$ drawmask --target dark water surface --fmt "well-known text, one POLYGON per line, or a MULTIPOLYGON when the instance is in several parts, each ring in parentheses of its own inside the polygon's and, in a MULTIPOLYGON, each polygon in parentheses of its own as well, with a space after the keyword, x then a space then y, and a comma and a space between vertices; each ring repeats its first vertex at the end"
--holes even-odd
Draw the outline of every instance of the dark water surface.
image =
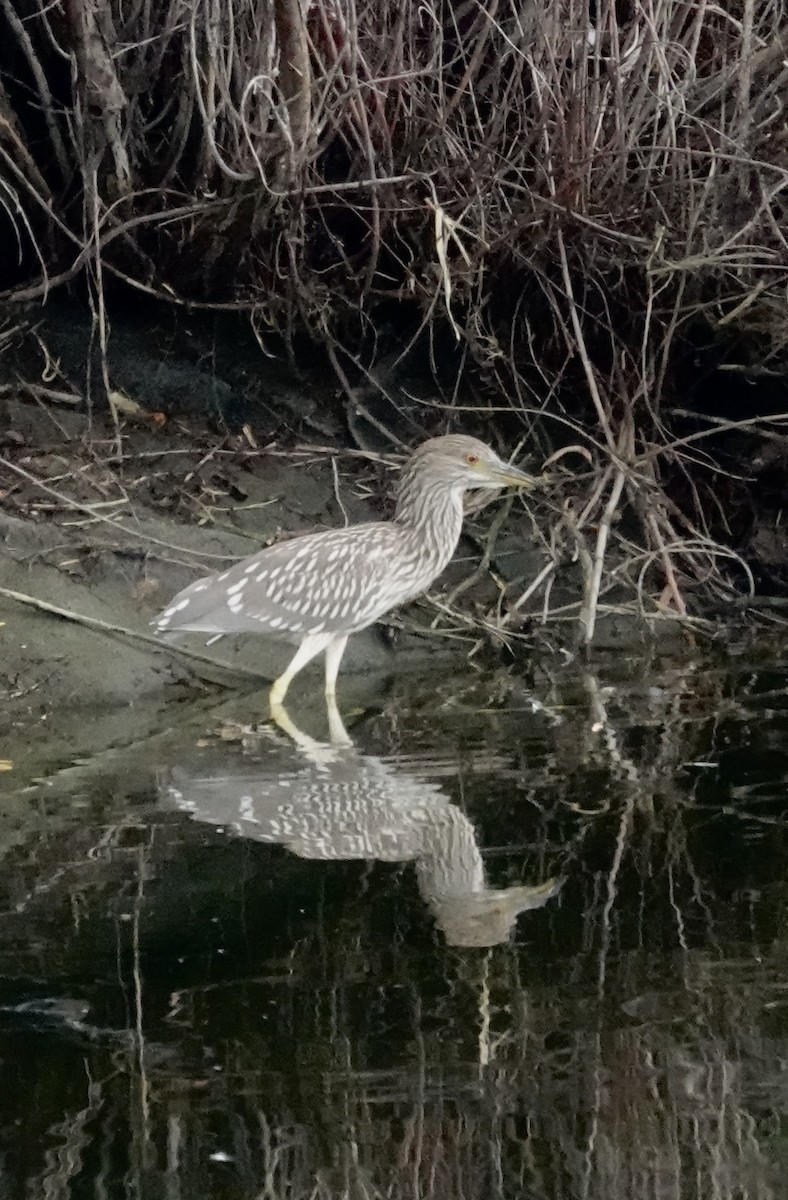
POLYGON ((290 716, 308 733, 298 744, 256 721, 259 697, 198 709, 175 703, 161 735, 62 770, 34 789, 0 796, 0 1197, 281 1200, 371 1197, 757 1200, 788 1195, 788 804, 788 644, 729 657, 646 662, 620 654, 594 666, 538 667, 527 681, 515 673, 418 680, 395 686, 363 713, 345 713, 354 748, 327 746, 321 707, 299 708, 297 688, 290 716))

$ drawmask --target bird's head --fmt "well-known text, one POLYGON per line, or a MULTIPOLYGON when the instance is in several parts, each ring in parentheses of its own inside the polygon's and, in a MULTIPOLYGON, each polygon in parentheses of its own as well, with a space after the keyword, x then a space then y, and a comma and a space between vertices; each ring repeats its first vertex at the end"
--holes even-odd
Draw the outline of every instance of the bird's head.
POLYGON ((486 444, 477 439, 462 435, 448 435, 427 440, 416 450, 406 469, 420 474, 424 472, 431 482, 440 482, 463 491, 479 488, 490 489, 513 487, 530 490, 537 486, 538 481, 535 477, 504 461, 486 444))

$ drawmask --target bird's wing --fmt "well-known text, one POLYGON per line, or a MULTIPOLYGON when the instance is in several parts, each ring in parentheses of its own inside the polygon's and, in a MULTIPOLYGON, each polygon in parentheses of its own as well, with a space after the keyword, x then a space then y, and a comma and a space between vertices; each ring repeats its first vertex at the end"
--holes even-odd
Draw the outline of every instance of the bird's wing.
POLYGON ((368 625, 397 601, 385 602, 400 533, 388 523, 374 523, 343 529, 303 535, 266 548, 222 572, 197 581, 179 593, 154 622, 161 631, 197 631, 221 633, 258 631, 284 635, 345 632, 368 625))

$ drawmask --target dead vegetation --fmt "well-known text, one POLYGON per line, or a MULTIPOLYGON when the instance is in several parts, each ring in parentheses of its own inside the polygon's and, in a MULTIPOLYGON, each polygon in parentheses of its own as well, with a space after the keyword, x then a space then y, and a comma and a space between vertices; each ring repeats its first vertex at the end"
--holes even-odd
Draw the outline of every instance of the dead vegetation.
MULTIPOLYGON (((0 220, 17 253, 4 265, 5 302, 40 301, 69 281, 88 282, 101 346, 108 336, 104 297, 110 279, 178 306, 213 306, 246 313, 265 351, 304 332, 325 346, 347 391, 374 376, 380 321, 400 320, 410 346, 428 343, 452 419, 472 424, 496 419, 507 438, 526 433, 545 454, 568 442, 581 445, 589 467, 546 532, 545 567, 515 608, 548 613, 550 580, 567 557, 580 564, 584 598, 576 607, 585 641, 592 641, 599 612, 627 595, 649 616, 683 616, 701 597, 726 602, 750 580, 719 544, 726 534, 725 480, 706 448, 719 423, 676 424, 683 370, 699 340, 719 345, 726 370, 776 378, 786 369, 788 248, 784 231, 788 156, 784 110, 788 20, 783 1, 678 4, 673 0, 552 0, 532 6, 513 0, 430 0, 417 6, 374 0, 154 0, 144 4, 0 0, 0 220)), ((750 408, 741 417, 781 437, 786 414, 762 418, 750 408)), ((420 408, 425 428, 436 416, 420 408)))

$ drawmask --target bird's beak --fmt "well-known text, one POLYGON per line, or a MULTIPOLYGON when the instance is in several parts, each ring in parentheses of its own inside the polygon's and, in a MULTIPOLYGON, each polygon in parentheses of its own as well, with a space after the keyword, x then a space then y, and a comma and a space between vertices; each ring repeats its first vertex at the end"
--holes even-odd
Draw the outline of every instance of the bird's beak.
POLYGON ((537 487, 539 483, 538 478, 526 473, 511 464, 499 463, 499 464, 487 466, 491 484, 500 487, 515 487, 530 491, 537 487))

